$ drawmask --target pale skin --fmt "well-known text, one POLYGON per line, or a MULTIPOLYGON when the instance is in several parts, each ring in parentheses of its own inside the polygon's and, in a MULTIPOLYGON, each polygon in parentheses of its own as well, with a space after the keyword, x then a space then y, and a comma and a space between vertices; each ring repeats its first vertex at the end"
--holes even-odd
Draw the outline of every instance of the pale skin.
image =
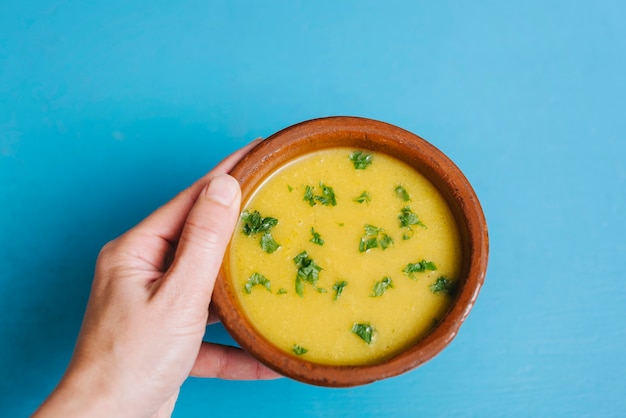
POLYGON ((238 182, 227 174, 239 159, 260 140, 257 140, 228 157, 207 174, 129 231, 104 246, 98 257, 91 293, 80 332, 72 358, 65 374, 55 389, 35 413, 33 417, 170 417, 181 386, 188 376, 245 380, 271 379, 280 377, 238 348, 202 342, 206 324, 217 320, 208 312, 214 285, 226 247, 234 228, 240 208, 241 196, 238 182))

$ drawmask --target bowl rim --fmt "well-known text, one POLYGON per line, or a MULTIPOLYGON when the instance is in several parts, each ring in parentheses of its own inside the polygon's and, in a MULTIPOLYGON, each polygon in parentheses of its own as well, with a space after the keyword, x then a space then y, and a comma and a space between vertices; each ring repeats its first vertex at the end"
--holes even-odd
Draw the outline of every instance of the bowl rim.
POLYGON ((373 119, 350 116, 331 116, 307 120, 282 129, 256 145, 235 166, 229 173, 238 180, 242 188, 242 209, 251 194, 273 170, 297 157, 322 148, 350 147, 386 153, 410 164, 436 186, 452 210, 463 242, 463 283, 446 315, 431 332, 407 349, 379 363, 355 366, 328 365, 313 363, 286 353, 257 333, 244 315, 239 313, 234 292, 225 278, 228 250, 217 278, 213 295, 212 307, 231 336, 240 346, 263 364, 283 375, 308 384, 330 387, 348 387, 366 384, 407 372, 430 360, 452 342, 474 305, 485 279, 489 248, 489 241, 486 220, 476 193, 463 173, 443 152, 419 136, 397 126, 373 119), (348 145, 336 144, 338 138, 350 138, 348 145))

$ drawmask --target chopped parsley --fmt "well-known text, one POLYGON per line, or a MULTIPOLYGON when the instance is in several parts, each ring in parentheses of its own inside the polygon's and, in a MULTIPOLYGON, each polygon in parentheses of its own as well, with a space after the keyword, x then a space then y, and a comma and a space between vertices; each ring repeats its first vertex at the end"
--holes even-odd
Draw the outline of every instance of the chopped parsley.
POLYGON ((310 186, 307 185, 305 189, 304 198, 304 200, 308 202, 310 206, 314 206, 316 204, 315 199, 313 193, 314 188, 310 186))
POLYGON ((361 239, 359 245, 359 252, 365 252, 373 248, 379 247, 384 250, 393 244, 393 239, 389 235, 384 232, 384 229, 380 228, 367 224, 364 226, 365 234, 361 239))
POLYGON ((267 232, 262 235, 260 243, 262 248, 265 252, 269 254, 272 253, 277 250, 280 246, 274 239, 270 232, 267 232))
POLYGON ((443 276, 437 278, 435 282, 429 287, 431 291, 436 294, 440 293, 444 293, 450 295, 454 294, 456 290, 456 283, 450 280, 443 276))
POLYGON ((352 327, 351 331, 358 336, 364 341, 368 344, 371 344, 375 330, 370 324, 366 323, 355 323, 352 327))
POLYGON ((382 236, 379 240, 379 244, 382 249, 384 250, 394 243, 391 237, 386 234, 382 234, 382 236))
POLYGON ((278 219, 271 217, 262 217, 260 213, 256 210, 252 212, 244 211, 241 216, 242 221, 244 222, 243 227, 243 233, 248 236, 250 235, 254 235, 260 232, 269 232, 271 228, 278 224, 278 219))
POLYGON ((398 218, 400 222, 400 226, 403 228, 410 228, 410 226, 415 225, 425 227, 425 226, 420 220, 418 216, 412 210, 409 206, 404 206, 406 207, 402 208, 398 218))
POLYGON ((308 351, 307 349, 297 344, 294 344, 292 350, 295 355, 300 356, 307 353, 308 351))
POLYGON ((436 266, 434 262, 423 259, 421 261, 414 263, 408 263, 402 271, 409 277, 414 280, 416 280, 415 273, 419 273, 424 272, 428 270, 433 271, 437 270, 436 266))
POLYGON ((322 196, 316 196, 316 200, 317 200, 324 205, 328 206, 329 205, 336 206, 337 203, 333 188, 329 186, 324 185, 321 181, 319 185, 322 189, 322 196))
POLYGON ((392 288, 394 287, 391 278, 387 276, 388 277, 384 277, 381 281, 376 281, 372 289, 372 294, 369 296, 373 297, 377 297, 381 296, 385 293, 388 288, 392 288))
POLYGON ((315 231, 313 227, 311 227, 311 231, 312 237, 310 241, 311 242, 318 245, 323 246, 324 242, 325 242, 321 237, 319 233, 315 231))
POLYGON ((359 170, 363 170, 372 163, 373 158, 371 154, 360 151, 354 151, 350 154, 349 158, 353 163, 355 169, 359 170))
POLYGON ((244 287, 245 293, 250 294, 253 287, 257 285, 261 285, 267 289, 271 294, 271 282, 266 277, 259 273, 255 271, 248 279, 244 287))
POLYGON ((409 195, 406 189, 401 185, 397 185, 394 190, 397 197, 401 199, 406 202, 410 201, 411 200, 409 195))
POLYGON ((293 191, 293 187, 289 185, 287 185, 288 191, 291 192, 293 191))
POLYGON ((276 294, 278 295, 282 295, 287 293, 287 290, 281 287, 277 292, 276 294))
POLYGON ((427 227, 420 220, 416 213, 415 214, 409 206, 404 206, 406 207, 402 208, 398 217, 400 223, 400 227, 405 231, 403 234, 403 240, 409 240, 414 232, 411 226, 416 226, 427 227))
POLYGON ((371 200, 371 196, 370 195, 367 191, 363 191, 358 197, 353 198, 353 201, 360 204, 364 203, 368 204, 371 200))
POLYGON ((310 206, 315 206, 317 202, 321 203, 322 205, 329 206, 336 206, 337 204, 335 193, 333 187, 327 186, 321 181, 318 186, 321 188, 321 194, 314 194, 315 188, 308 185, 305 187, 305 191, 303 200, 307 201, 310 206))
POLYGON ((241 216, 241 220, 243 221, 243 233, 248 236, 254 236, 258 233, 263 233, 260 242, 261 248, 267 253, 271 253, 277 250, 281 246, 274 239, 269 230, 278 224, 278 219, 271 217, 264 217, 256 210, 252 212, 244 211, 241 216))
POLYGON ((306 251, 301 251, 293 260, 298 268, 296 278, 295 289, 297 294, 302 297, 305 283, 309 282, 318 293, 326 293, 326 290, 317 286, 317 283, 319 279, 319 272, 324 269, 316 264, 314 260, 310 259, 306 251))
POLYGON ((335 293, 334 297, 332 298, 336 301, 338 297, 340 297, 344 289, 347 284, 347 281, 343 280, 345 281, 336 281, 332 288, 335 293))

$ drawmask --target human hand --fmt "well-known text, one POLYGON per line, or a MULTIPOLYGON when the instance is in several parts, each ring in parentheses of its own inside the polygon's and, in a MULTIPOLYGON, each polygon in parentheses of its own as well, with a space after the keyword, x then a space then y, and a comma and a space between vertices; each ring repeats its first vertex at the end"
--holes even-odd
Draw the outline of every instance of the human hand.
POLYGON ((226 159, 213 170, 129 231, 106 245, 98 257, 91 294, 72 360, 61 382, 37 412, 35 416, 113 416, 118 417, 167 416, 171 414, 180 387, 188 375, 229 379, 269 379, 280 377, 237 348, 207 343, 202 341, 209 314, 209 306, 215 280, 239 213, 241 196, 237 181, 226 174, 255 143, 254 142, 226 159))

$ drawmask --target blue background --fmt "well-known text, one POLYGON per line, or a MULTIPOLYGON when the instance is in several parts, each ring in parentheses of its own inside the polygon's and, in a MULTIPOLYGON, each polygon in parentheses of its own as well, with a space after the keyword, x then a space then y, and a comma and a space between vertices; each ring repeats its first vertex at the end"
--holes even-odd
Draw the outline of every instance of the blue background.
MULTIPOLYGON (((517 416, 626 416, 626 145, 626 3, 619 1, 295 1, 103 1, 0 1, 0 416, 27 416, 52 389, 66 368, 82 317, 98 250, 245 143, 306 119, 330 115, 353 115, 385 120, 421 135, 447 154, 466 173, 482 202, 490 230, 491 252, 486 283, 476 305, 455 341, 433 361, 402 376, 352 389, 319 388, 284 379, 268 383, 189 379, 183 387, 174 416, 517 416)), ((219 325, 209 328, 206 339, 229 342, 227 333, 219 325)))

